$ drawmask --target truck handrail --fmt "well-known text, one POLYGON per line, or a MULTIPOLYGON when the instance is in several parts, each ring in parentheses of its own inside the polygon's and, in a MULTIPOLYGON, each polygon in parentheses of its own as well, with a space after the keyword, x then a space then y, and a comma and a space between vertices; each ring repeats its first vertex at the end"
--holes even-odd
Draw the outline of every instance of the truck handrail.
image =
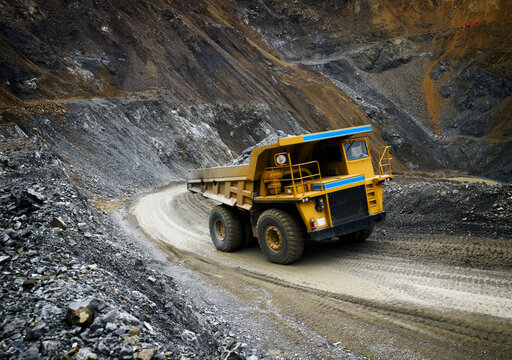
POLYGON ((281 170, 284 168, 288 168, 285 170, 289 173, 289 178, 284 177, 286 175, 284 172, 282 177, 276 177, 272 176, 268 179, 263 179, 266 189, 266 184, 277 181, 292 181, 293 196, 297 196, 306 192, 305 180, 309 179, 318 178, 322 181, 321 175, 320 168, 318 161, 313 161, 302 163, 296 164, 292 164, 288 153, 288 166, 282 166, 268 167, 264 169, 266 173, 272 174, 272 170, 281 170), (316 165, 316 172, 313 172, 305 166, 316 165), (299 183, 302 190, 303 191, 299 191, 298 187, 299 183), (298 173, 298 177, 293 176, 296 173, 298 173), (310 174, 303 175, 306 172, 310 174))
POLYGON ((390 155, 390 151, 391 147, 389 146, 385 146, 383 147, 379 147, 378 150, 379 164, 378 162, 379 174, 381 176, 392 176, 391 161, 392 159, 390 155), (384 169, 384 168, 387 168, 387 174, 384 169))

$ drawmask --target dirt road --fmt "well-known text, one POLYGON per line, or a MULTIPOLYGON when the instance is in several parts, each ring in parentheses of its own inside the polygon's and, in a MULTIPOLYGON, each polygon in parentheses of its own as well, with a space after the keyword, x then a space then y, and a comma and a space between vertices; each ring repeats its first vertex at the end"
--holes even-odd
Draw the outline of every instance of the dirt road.
MULTIPOLYGON (((141 228, 163 250, 175 255, 214 285, 218 285, 253 310, 253 317, 264 317, 274 329, 274 344, 271 337, 259 340, 269 353, 292 358, 296 353, 323 358, 354 357, 358 354, 372 358, 461 358, 508 358, 512 352, 512 242, 487 239, 469 239, 453 237, 411 238, 396 238, 373 235, 365 244, 350 245, 337 242, 309 244, 301 261, 289 266, 276 265, 267 261, 257 247, 230 253, 217 252, 211 242, 207 226, 208 213, 213 203, 196 194, 188 193, 183 185, 142 196, 133 204, 131 210, 141 228), (467 262, 473 257, 479 258, 477 262, 467 262), (326 339, 322 345, 318 344, 319 339, 326 339)), ((232 306, 212 295, 208 302, 221 307, 232 306)), ((208 291, 196 290, 197 295, 209 297, 208 291)))

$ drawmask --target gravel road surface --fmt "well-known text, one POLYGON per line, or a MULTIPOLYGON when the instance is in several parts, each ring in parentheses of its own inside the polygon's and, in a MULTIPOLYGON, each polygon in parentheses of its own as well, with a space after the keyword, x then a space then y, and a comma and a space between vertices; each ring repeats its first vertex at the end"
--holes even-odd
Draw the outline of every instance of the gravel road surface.
POLYGON ((315 356, 324 358, 355 357, 386 358, 507 358, 512 351, 512 245, 510 241, 442 235, 422 238, 385 236, 378 233, 362 244, 346 244, 339 242, 309 243, 304 256, 298 263, 288 266, 275 265, 266 260, 257 246, 228 254, 217 251, 211 242, 207 225, 208 214, 214 203, 197 194, 188 193, 184 185, 177 185, 140 197, 132 204, 131 211, 140 227, 163 251, 178 257, 180 261, 199 273, 213 287, 205 286, 200 289, 192 281, 186 286, 201 299, 224 308, 241 306, 245 309, 244 321, 248 324, 262 318, 272 325, 252 330, 258 332, 260 345, 270 354, 287 357, 315 356), (482 253, 490 255, 476 264, 463 262, 467 254, 482 253), (220 288, 236 299, 235 303, 226 302, 214 288, 220 288))

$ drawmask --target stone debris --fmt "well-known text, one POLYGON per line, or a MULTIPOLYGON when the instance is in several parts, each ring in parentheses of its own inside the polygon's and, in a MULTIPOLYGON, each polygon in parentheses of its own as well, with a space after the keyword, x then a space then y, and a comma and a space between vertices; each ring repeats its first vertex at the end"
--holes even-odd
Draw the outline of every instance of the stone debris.
POLYGON ((385 184, 383 193, 385 208, 387 215, 386 221, 379 226, 383 235, 432 234, 471 234, 477 236, 487 236, 493 238, 512 239, 512 203, 509 199, 512 195, 512 185, 499 183, 491 185, 480 182, 466 182, 432 179, 408 179, 405 175, 396 180, 385 184))
POLYGON ((240 156, 232 161, 231 160, 230 166, 235 165, 245 165, 249 164, 250 158, 252 151, 255 147, 259 147, 271 145, 276 144, 279 139, 291 136, 280 130, 278 130, 266 137, 258 143, 244 150, 240 156))
POLYGON ((147 360, 152 360, 156 353, 156 350, 152 349, 143 349, 134 355, 134 359, 147 360))
POLYGON ((1 266, 9 262, 10 258, 11 257, 7 255, 4 255, 0 256, 0 266, 1 266))
POLYGON ((51 223, 51 227, 55 228, 56 227, 60 228, 64 230, 68 227, 67 226, 65 222, 59 217, 54 217, 51 223))
MULTIPOLYGON (((7 149, 0 148, 0 163, 5 164, 0 181, 0 358, 19 359, 57 358, 68 359, 191 359, 220 358, 223 353, 230 328, 226 322, 212 315, 203 315, 179 290, 171 277, 151 269, 149 256, 139 249, 136 242, 114 225, 107 214, 93 207, 68 176, 49 148, 38 138, 14 141, 7 149)), ((253 347, 241 353, 241 357, 254 355, 260 358, 272 358, 253 347)))

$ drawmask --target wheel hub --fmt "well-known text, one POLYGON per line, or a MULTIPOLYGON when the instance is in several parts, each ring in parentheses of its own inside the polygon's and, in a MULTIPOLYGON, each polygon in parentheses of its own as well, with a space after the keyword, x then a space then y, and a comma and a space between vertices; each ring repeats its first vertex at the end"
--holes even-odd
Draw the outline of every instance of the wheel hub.
POLYGON ((265 236, 266 242, 269 248, 273 251, 277 252, 281 250, 282 249, 284 244, 283 237, 280 231, 277 227, 273 226, 268 226, 265 232, 265 236))
POLYGON ((224 224, 220 218, 219 218, 215 220, 214 227, 215 233, 217 237, 220 241, 224 240, 226 233, 224 224))

